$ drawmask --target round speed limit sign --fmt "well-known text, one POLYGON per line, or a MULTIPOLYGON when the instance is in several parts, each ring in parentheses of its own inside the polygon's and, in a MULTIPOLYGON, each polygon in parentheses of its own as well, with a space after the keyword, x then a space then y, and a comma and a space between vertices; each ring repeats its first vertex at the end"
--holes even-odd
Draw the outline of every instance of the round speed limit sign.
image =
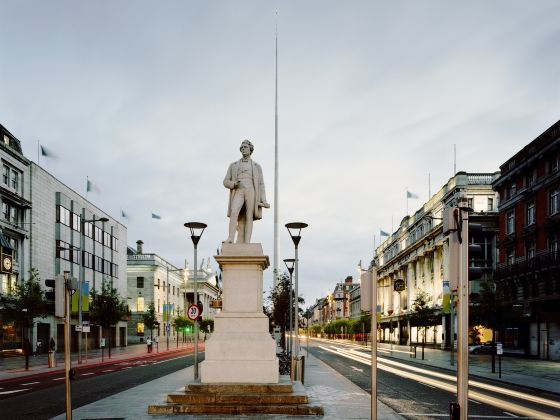
POLYGON ((189 306, 187 313, 187 315, 189 319, 194 321, 195 320, 200 316, 200 312, 198 306, 197 306, 193 304, 189 306))

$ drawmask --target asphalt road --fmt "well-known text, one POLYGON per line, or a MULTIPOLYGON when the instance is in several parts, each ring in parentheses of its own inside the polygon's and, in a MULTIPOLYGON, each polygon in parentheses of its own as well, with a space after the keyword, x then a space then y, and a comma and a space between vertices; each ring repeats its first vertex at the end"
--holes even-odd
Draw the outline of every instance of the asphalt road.
MULTIPOLYGON (((455 372, 444 369, 439 369, 378 354, 377 385, 378 399, 406 418, 411 419, 434 419, 449 418, 449 403, 455 399, 456 385, 454 378, 455 372)), ((471 385, 469 391, 469 417, 488 419, 536 418, 559 418, 559 396, 517 386, 505 386, 501 383, 476 378, 476 386, 471 385), (545 417, 541 416, 537 413, 544 413, 545 417)), ((311 340, 309 351, 363 389, 371 394, 371 353, 366 349, 357 346, 311 340)))
MULTIPOLYGON (((193 354, 184 352, 156 356, 148 356, 127 361, 118 361, 113 364, 106 364, 94 366, 80 365, 76 379, 72 381, 72 401, 73 409, 169 374, 193 364, 193 354)), ((5 390, 20 390, 16 393, 0 395, 0 418, 5 420, 18 419, 47 419, 65 412, 65 394, 64 375, 59 372, 54 374, 49 373, 31 378, 3 382, 0 386, 5 390)), ((200 352, 199 361, 204 360, 204 353, 200 352)))

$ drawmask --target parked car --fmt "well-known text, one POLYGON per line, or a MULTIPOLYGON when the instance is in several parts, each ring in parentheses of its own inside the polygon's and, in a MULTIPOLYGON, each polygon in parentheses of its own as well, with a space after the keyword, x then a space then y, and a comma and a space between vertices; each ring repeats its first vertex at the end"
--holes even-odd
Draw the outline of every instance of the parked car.
POLYGON ((492 354, 492 343, 490 342, 484 342, 486 343, 482 343, 474 345, 470 345, 469 348, 469 353, 472 354, 492 354))

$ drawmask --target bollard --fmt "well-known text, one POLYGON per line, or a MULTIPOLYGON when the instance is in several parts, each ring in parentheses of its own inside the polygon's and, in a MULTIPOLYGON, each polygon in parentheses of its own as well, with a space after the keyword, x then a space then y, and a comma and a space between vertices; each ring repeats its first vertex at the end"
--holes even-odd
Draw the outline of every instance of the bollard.
POLYGON ((48 367, 51 368, 57 367, 56 366, 56 361, 55 352, 51 350, 51 351, 48 352, 48 367))

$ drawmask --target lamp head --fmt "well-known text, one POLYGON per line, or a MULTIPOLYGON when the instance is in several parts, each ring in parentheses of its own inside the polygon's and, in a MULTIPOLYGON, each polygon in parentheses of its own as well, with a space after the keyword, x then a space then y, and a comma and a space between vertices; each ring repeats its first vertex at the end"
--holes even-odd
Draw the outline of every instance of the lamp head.
POLYGON ((197 222, 188 222, 183 225, 190 230, 191 234, 191 238, 195 246, 197 245, 204 231, 207 226, 205 223, 197 222))
POLYGON ((288 223, 285 225, 288 230, 289 233, 296 248, 297 248, 299 243, 301 239, 301 230, 309 226, 308 225, 308 224, 301 222, 291 222, 293 223, 288 223))

